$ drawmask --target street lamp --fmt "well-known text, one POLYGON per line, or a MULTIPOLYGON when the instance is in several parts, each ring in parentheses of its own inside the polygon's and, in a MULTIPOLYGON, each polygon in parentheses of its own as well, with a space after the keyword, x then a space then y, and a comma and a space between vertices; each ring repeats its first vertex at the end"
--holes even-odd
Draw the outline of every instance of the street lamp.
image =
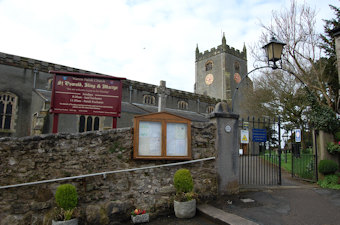
MULTIPOLYGON (((281 60, 281 57, 284 45, 286 45, 286 44, 280 41, 279 41, 273 36, 270 41, 269 43, 262 47, 266 51, 266 55, 268 60, 268 66, 270 66, 270 62, 273 62, 273 66, 271 68, 275 70, 276 69, 278 68, 275 62, 281 60)), ((282 63, 281 66, 282 68, 282 63)))
POLYGON ((273 70, 278 69, 278 65, 277 67, 276 62, 280 60, 281 62, 281 57, 283 49, 283 48, 286 44, 277 40, 275 37, 272 37, 269 43, 262 47, 265 50, 268 62, 268 66, 264 66, 255 68, 245 75, 238 84, 233 94, 232 101, 232 113, 234 110, 234 105, 236 94, 241 84, 249 74, 259 69, 268 68, 272 68, 273 70), (270 62, 273 62, 273 65, 270 64, 270 62))

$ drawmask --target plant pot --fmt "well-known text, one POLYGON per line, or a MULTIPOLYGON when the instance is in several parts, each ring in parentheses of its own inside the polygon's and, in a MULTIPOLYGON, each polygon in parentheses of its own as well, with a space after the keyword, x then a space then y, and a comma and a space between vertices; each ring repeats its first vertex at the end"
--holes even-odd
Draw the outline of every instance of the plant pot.
POLYGON ((64 221, 56 221, 52 220, 52 225, 78 225, 78 218, 75 218, 70 220, 64 221))
POLYGON ((175 214, 177 218, 191 218, 195 216, 196 212, 196 199, 194 199, 189 201, 183 202, 174 201, 174 208, 175 214))
POLYGON ((132 221, 134 224, 141 223, 149 222, 149 214, 147 213, 140 215, 133 216, 132 214, 131 217, 132 221))

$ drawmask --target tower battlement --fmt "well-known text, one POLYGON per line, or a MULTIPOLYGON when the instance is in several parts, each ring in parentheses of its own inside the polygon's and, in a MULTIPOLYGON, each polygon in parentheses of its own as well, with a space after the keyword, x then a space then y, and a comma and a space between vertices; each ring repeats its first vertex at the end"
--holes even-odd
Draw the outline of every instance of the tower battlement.
POLYGON ((202 60, 206 59, 219 54, 222 53, 227 53, 235 56, 242 59, 247 60, 247 54, 246 47, 244 46, 242 51, 239 50, 226 44, 226 40, 224 35, 223 33, 222 44, 218 46, 217 47, 217 48, 214 47, 209 50, 205 50, 204 52, 200 52, 197 45, 196 50, 196 62, 202 60))

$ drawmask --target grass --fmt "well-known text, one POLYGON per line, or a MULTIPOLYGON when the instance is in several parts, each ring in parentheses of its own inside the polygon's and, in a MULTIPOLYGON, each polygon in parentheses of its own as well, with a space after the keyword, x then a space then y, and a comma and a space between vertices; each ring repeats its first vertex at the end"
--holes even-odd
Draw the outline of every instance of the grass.
MULTIPOLYGON (((297 176, 303 179, 313 179, 315 175, 314 172, 314 156, 311 154, 301 154, 299 158, 294 158, 294 176, 297 176)), ((281 168, 290 173, 292 173, 292 153, 287 153, 287 154, 283 152, 281 155, 281 168), (287 163, 286 160, 286 156, 287 158, 287 163)), ((277 152, 271 152, 271 155, 276 155, 277 157, 277 152)), ((278 161, 274 161, 273 163, 277 165, 278 165, 278 161)), ((269 155, 268 151, 264 154, 269 155)))

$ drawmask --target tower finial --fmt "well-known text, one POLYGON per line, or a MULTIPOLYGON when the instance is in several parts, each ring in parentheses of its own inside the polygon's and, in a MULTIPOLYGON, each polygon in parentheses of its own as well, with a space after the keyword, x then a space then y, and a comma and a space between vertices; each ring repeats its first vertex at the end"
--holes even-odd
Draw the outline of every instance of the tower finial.
POLYGON ((196 59, 198 59, 199 53, 198 43, 196 46, 196 53, 195 51, 196 55, 196 59))
POLYGON ((226 45, 226 43, 225 32, 223 32, 222 43, 222 45, 226 45))
POLYGON ((226 50, 227 47, 226 42, 225 34, 223 31, 222 44, 222 49, 225 50, 226 50))
POLYGON ((245 56, 246 59, 247 57, 247 51, 246 46, 244 41, 243 51, 242 51, 245 56))

